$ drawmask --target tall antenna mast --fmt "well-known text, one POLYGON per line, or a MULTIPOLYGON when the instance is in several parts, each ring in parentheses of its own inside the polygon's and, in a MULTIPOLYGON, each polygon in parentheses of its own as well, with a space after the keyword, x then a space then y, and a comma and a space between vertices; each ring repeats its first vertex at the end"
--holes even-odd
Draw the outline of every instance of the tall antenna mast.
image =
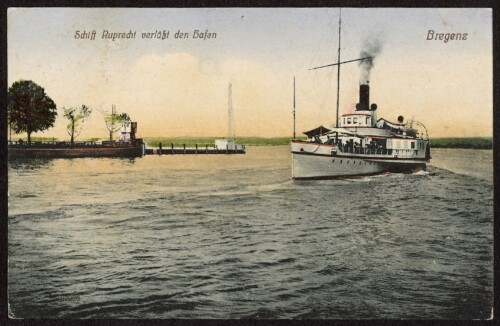
POLYGON ((338 120, 339 114, 339 99, 340 79, 340 59, 341 39, 341 8, 339 8, 339 33, 338 52, 337 72, 337 94, 336 113, 336 128, 340 127, 339 126, 338 120))
POLYGON ((295 90, 295 77, 294 75, 293 92, 293 139, 295 139, 296 135, 295 120, 296 122, 296 107, 295 90))
POLYGON ((229 83, 228 90, 228 139, 233 139, 234 137, 233 117, 232 98, 232 85, 233 84, 229 83))

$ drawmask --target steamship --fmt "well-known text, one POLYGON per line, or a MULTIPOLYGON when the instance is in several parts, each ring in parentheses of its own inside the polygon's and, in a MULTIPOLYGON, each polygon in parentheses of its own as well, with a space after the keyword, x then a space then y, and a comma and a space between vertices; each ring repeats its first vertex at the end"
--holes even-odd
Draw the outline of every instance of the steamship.
MULTIPOLYGON (((297 179, 320 179, 380 174, 386 172, 411 172, 426 169, 426 165, 430 160, 430 147, 427 129, 422 123, 413 119, 407 120, 402 116, 398 117, 397 122, 391 122, 383 118, 377 119, 377 104, 370 104, 370 88, 368 79, 364 79, 360 82, 359 95, 359 102, 356 106, 354 113, 347 113, 338 118, 338 109, 339 105, 337 100, 337 117, 335 127, 331 129, 321 126, 305 132, 306 140, 293 139, 291 144, 292 160, 292 178, 297 179)), ((356 61, 363 61, 362 69, 368 69, 367 77, 373 64, 373 56, 368 56, 358 59, 340 62, 340 18, 339 21, 339 50, 338 62, 327 66, 337 65, 338 70, 341 64, 356 61)), ((340 80, 340 69, 338 71, 337 86, 340 80)), ((337 99, 339 95, 339 85, 337 91, 337 99)))

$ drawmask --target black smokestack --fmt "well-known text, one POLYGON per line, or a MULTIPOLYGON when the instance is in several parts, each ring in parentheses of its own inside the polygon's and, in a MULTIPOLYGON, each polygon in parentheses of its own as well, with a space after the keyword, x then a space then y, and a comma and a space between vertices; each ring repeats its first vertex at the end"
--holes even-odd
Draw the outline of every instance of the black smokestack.
POLYGON ((379 37, 371 37, 365 38, 361 51, 360 58, 370 57, 369 58, 361 61, 360 64, 361 70, 360 83, 361 85, 368 84, 370 77, 370 72, 374 64, 374 60, 377 55, 381 52, 382 48, 382 43, 379 37))
POLYGON ((358 111, 363 110, 369 110, 369 85, 367 84, 362 84, 360 85, 359 94, 359 102, 356 106, 356 110, 358 111))

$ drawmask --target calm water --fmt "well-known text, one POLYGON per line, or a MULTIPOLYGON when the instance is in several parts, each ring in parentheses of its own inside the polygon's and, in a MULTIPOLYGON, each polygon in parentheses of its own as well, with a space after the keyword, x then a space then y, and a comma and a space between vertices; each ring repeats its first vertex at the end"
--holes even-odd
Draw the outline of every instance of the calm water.
POLYGON ((349 180, 291 181, 289 147, 250 147, 246 155, 150 156, 134 159, 61 159, 9 163, 9 311, 13 318, 326 318, 347 319, 370 318, 427 318, 490 319, 493 296, 493 172, 492 151, 454 150, 433 150, 433 161, 427 171, 410 175, 390 174, 349 180))

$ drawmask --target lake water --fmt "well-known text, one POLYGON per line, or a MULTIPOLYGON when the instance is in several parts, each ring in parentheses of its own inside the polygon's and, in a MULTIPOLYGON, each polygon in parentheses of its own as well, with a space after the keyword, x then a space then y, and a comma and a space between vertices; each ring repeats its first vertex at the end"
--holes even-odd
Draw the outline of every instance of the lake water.
POLYGON ((203 155, 149 156, 133 159, 63 159, 9 162, 8 281, 9 313, 12 318, 305 318, 362 319, 372 318, 453 319, 487 319, 491 317, 493 300, 493 151, 445 149, 434 149, 432 162, 427 171, 414 174, 390 174, 346 180, 291 181, 289 146, 278 147, 249 147, 246 155, 203 155))

